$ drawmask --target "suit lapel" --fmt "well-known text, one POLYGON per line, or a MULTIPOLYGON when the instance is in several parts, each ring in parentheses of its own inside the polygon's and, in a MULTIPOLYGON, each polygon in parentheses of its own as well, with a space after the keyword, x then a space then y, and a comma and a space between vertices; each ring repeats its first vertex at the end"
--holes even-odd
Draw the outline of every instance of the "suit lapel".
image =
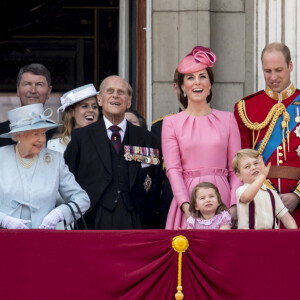
POLYGON ((92 128, 90 128, 90 135, 91 139, 95 146, 100 158, 103 163, 104 166, 109 173, 112 174, 111 156, 110 151, 109 138, 108 140, 105 124, 102 118, 95 124, 97 124, 96 126, 92 126, 92 128))
MULTIPOLYGON (((128 133, 129 137, 128 135, 129 145, 132 146, 143 146, 144 144, 144 137, 141 135, 139 135, 139 131, 137 131, 135 127, 129 122, 127 122, 127 127, 126 134, 128 133)), ((131 189, 136 179, 137 174, 140 168, 140 163, 129 163, 129 175, 130 189, 131 189)))

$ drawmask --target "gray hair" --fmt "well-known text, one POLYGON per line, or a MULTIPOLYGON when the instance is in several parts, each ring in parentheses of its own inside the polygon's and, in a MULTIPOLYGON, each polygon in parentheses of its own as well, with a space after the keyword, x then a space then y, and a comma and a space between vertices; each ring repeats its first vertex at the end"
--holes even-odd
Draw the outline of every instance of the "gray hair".
POLYGON ((21 132, 15 132, 11 134, 11 138, 13 141, 18 142, 17 137, 15 136, 22 134, 24 134, 24 131, 19 131, 21 132))
POLYGON ((133 92, 131 85, 123 78, 119 76, 115 75, 111 75, 107 77, 101 82, 99 89, 100 93, 102 92, 107 80, 111 79, 112 78, 120 78, 124 80, 124 81, 127 85, 126 90, 127 88, 127 92, 129 96, 132 96, 133 92))

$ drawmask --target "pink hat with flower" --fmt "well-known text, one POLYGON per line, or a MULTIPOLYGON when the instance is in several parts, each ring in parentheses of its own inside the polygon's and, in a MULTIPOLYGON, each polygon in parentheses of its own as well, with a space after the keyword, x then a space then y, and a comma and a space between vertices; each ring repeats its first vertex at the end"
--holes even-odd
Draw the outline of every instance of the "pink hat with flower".
POLYGON ((208 67, 212 67, 216 61, 216 57, 214 53, 208 48, 200 46, 197 46, 193 48, 192 52, 185 56, 180 62, 177 67, 178 71, 182 74, 187 74, 197 72, 201 70, 205 69, 208 67))

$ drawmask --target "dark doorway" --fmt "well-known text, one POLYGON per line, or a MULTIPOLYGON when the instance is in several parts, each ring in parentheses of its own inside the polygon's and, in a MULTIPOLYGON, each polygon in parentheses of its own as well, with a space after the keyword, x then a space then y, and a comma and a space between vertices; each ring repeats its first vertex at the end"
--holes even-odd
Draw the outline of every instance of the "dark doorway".
POLYGON ((0 40, 0 93, 16 92, 16 79, 19 69, 26 64, 37 62, 44 64, 50 71, 53 83, 53 92, 63 93, 82 84, 93 83, 97 88, 100 82, 108 75, 118 74, 118 39, 119 17, 119 0, 75 1, 30 0, 21 2, 13 0, 1 1, 0 40))

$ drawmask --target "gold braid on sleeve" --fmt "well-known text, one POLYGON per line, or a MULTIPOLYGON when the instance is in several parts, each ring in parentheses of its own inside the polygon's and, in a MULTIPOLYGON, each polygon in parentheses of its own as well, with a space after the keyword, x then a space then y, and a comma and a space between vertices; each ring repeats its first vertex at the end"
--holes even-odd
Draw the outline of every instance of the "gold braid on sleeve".
POLYGON ((300 199, 300 179, 297 184, 297 185, 293 191, 293 193, 295 193, 300 199))
MULTIPOLYGON (((284 104, 280 103, 275 104, 269 112, 265 120, 261 123, 252 123, 249 119, 246 113, 245 102, 243 99, 238 102, 238 112, 241 119, 243 123, 248 129, 252 130, 252 147, 254 150, 261 130, 262 129, 269 125, 268 129, 257 152, 261 154, 265 148, 269 140, 274 128, 277 121, 280 116, 284 113, 284 119, 281 125, 283 130, 283 137, 282 142, 284 146, 284 154, 285 152, 285 146, 284 129, 287 128, 287 135, 289 136, 288 123, 289 119, 289 115, 285 108, 284 104), (255 138, 255 131, 257 131, 257 134, 255 138)), ((288 141, 289 144, 289 137, 288 141)))

